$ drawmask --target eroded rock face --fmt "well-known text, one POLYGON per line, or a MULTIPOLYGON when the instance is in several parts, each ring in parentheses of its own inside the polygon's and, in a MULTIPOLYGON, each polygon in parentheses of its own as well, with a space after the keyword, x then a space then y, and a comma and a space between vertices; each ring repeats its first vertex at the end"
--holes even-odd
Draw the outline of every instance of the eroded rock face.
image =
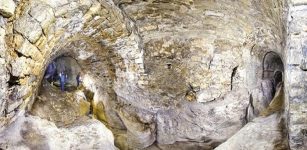
POLYGON ((131 107, 124 107, 120 109, 119 115, 127 129, 127 139, 128 147, 130 147, 134 149, 139 148, 143 149, 151 145, 156 141, 156 127, 155 118, 153 114, 145 110, 141 110, 131 107))
POLYGON ((90 110, 90 103, 86 98, 83 92, 79 90, 80 91, 73 91, 72 93, 66 92, 62 92, 59 87, 52 86, 48 83, 45 82, 41 88, 40 94, 39 94, 30 111, 31 115, 33 115, 38 116, 43 119, 46 119, 53 122, 58 126, 63 126, 71 124, 80 117, 82 116, 86 116, 89 114, 90 110))
POLYGON ((286 54, 288 55, 286 62, 288 67, 287 69, 286 86, 289 91, 286 93, 288 100, 289 124, 289 143, 291 149, 295 149, 302 150, 307 148, 307 142, 306 133, 307 129, 306 127, 307 121, 305 116, 306 104, 306 91, 305 93, 306 79, 305 63, 306 57, 306 37, 307 33, 306 26, 306 20, 307 8, 306 1, 302 0, 292 0, 289 9, 288 19, 289 23, 288 31, 287 44, 287 48, 288 50, 286 54))
POLYGON ((36 116, 30 116, 26 117, 20 117, 13 123, 5 131, 0 134, 0 147, 4 149, 44 149, 95 149, 114 150, 118 149, 114 145, 114 141, 113 137, 112 132, 108 129, 99 121, 85 118, 81 120, 77 124, 73 124, 67 128, 59 128, 52 122, 40 118, 36 116))
POLYGON ((242 93, 238 94, 229 94, 222 100, 218 103, 211 103, 200 105, 196 104, 192 104, 188 102, 183 102, 179 108, 174 108, 166 111, 162 111, 158 112, 157 118, 157 122, 158 126, 157 133, 159 135, 157 140, 159 144, 172 144, 178 141, 188 141, 191 139, 201 142, 208 142, 213 141, 218 142, 222 142, 226 139, 231 136, 244 125, 245 121, 245 111, 248 104, 247 100, 249 96, 246 91, 242 90, 242 93))
POLYGON ((247 124, 238 132, 224 143, 217 147, 215 150, 228 150, 241 149, 256 150, 260 149, 267 150, 281 150, 288 149, 288 146, 286 138, 287 134, 285 131, 284 121, 283 116, 280 116, 280 114, 274 114, 270 116, 265 118, 263 117, 256 118, 251 122, 247 124))
POLYGON ((2 0, 0 3, 0 14, 5 17, 10 17, 14 15, 14 13, 16 6, 13 0, 2 0))

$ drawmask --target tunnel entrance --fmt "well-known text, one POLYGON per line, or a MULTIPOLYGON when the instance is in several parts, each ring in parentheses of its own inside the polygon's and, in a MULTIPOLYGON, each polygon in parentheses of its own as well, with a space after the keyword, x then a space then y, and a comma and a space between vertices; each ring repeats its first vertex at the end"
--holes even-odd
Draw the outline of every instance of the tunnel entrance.
POLYGON ((47 80, 51 85, 53 85, 63 91, 71 91, 75 90, 80 86, 81 82, 81 68, 77 61, 73 58, 69 56, 63 56, 65 55, 57 57, 48 64, 44 75, 44 79, 43 84, 45 84, 47 80))
POLYGON ((284 108, 284 97, 283 93, 284 93, 283 85, 284 77, 283 78, 284 67, 283 62, 280 56, 276 53, 271 51, 266 53, 263 57, 262 62, 262 78, 257 81, 259 81, 256 88, 252 92, 250 96, 248 109, 247 107, 246 112, 246 118, 247 122, 251 121, 255 118, 261 116, 267 116, 277 112, 281 112, 284 108))
MULTIPOLYGON (((283 81, 284 64, 283 63, 281 58, 277 53, 273 52, 269 52, 267 53, 266 53, 263 59, 263 70, 262 79, 271 79, 273 80, 274 88, 275 89, 278 84, 279 83, 283 81)), ((275 91, 274 89, 273 91, 275 91)))
POLYGON ((262 84, 263 90, 266 90, 264 95, 269 99, 266 101, 270 102, 273 98, 275 95, 278 89, 279 83, 282 83, 283 79, 284 66, 281 58, 277 53, 273 52, 270 52, 266 53, 263 59, 263 71, 262 78, 264 82, 262 84))
POLYGON ((70 56, 62 55, 49 62, 46 68, 43 79, 36 98, 29 113, 34 116, 38 116, 41 118, 54 122, 57 126, 61 127, 70 125, 83 118, 89 118, 92 112, 91 109, 92 108, 91 103, 92 99, 87 95, 84 89, 81 79, 81 75, 82 70, 80 65, 77 60, 70 56))
POLYGON ((273 79, 276 81, 276 85, 277 84, 283 80, 283 75, 282 75, 284 71, 284 66, 281 58, 277 53, 273 52, 270 52, 266 53, 263 59, 263 73, 262 78, 265 79, 273 79))

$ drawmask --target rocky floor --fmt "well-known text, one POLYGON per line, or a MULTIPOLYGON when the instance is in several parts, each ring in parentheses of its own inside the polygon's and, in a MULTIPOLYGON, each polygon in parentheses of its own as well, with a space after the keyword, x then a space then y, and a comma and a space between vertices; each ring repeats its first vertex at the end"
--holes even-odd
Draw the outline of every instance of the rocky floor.
POLYGON ((285 128, 284 116, 283 115, 282 117, 280 113, 276 113, 271 115, 267 117, 262 117, 256 118, 251 122, 247 124, 233 136, 225 142, 216 148, 215 150, 231 150, 240 149, 257 150, 261 149, 270 150, 285 150, 289 149, 287 141, 287 134, 285 128))
POLYGON ((114 140, 112 132, 102 123, 98 120, 94 119, 90 107, 90 101, 87 101, 86 97, 82 90, 79 90, 75 87, 70 87, 66 86, 66 91, 61 91, 59 87, 52 84, 45 80, 42 84, 39 94, 30 112, 24 117, 20 117, 10 125, 6 131, 0 134, 0 148, 12 150, 17 149, 23 150, 24 149, 32 149, 86 149, 116 150, 117 149, 114 145, 114 140))
POLYGON ((15 150, 21 150, 38 149, 42 150, 55 149, 53 150, 62 149, 90 149, 113 150, 118 150, 114 145, 114 140, 112 132, 108 129, 102 123, 97 120, 84 117, 85 118, 78 118, 77 122, 65 127, 59 127, 52 122, 45 119, 41 119, 40 117, 30 115, 26 117, 20 117, 13 123, 8 127, 8 129, 0 134, 0 146, 2 149, 15 150))
POLYGON ((68 125, 72 123, 77 119, 83 116, 90 116, 90 100, 87 100, 85 95, 82 90, 76 90, 76 87, 65 87, 67 91, 61 91, 59 87, 51 85, 51 83, 44 81, 40 89, 40 93, 37 97, 37 99, 34 104, 30 112, 31 115, 38 116, 43 119, 46 119, 53 122, 58 126, 63 126, 68 125))

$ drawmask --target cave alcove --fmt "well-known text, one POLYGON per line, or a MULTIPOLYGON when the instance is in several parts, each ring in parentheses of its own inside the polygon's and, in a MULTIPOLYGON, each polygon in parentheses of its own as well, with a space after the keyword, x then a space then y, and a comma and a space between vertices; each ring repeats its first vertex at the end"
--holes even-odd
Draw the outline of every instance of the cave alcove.
POLYGON ((267 102, 271 102, 276 95, 277 92, 279 87, 283 85, 278 85, 284 81, 283 76, 284 71, 284 67, 282 59, 276 52, 270 51, 265 54, 263 58, 263 69, 262 80, 265 81, 269 81, 269 84, 266 84, 262 85, 263 89, 270 93, 269 95, 265 95, 271 99, 267 102), (267 88, 263 88, 267 86, 265 85, 271 85, 267 88), (272 89, 267 89, 270 88, 272 89))

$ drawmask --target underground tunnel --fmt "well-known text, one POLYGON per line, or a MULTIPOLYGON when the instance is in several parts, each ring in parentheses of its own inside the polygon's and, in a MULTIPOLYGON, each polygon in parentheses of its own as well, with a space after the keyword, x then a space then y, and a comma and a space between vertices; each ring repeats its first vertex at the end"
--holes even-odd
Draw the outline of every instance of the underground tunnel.
MULTIPOLYGON (((51 85, 54 85, 58 87, 63 91, 71 91, 77 89, 80 85, 81 87, 81 68, 77 60, 72 57, 63 55, 56 58, 50 62, 47 66, 44 76, 44 80, 48 81, 51 85)), ((43 85, 47 82, 43 81, 43 85)))
MULTIPOLYGON (((126 150, 131 149, 160 150, 183 150, 196 149, 213 150, 237 149, 256 150, 264 148, 268 150, 277 149, 287 149, 288 143, 300 141, 306 144, 306 137, 296 140, 302 127, 297 125, 305 125, 303 96, 305 92, 301 80, 306 79, 301 69, 297 69, 300 50, 304 45, 299 45, 300 38, 305 35, 301 20, 306 15, 303 5, 300 10, 288 8, 303 4, 288 5, 285 0, 252 1, 240 0, 201 1, 197 0, 141 1, 97 0, 28 0, 24 1, 12 0, 1 0, 0 5, 0 72, 2 81, 0 85, 0 149, 81 149, 126 150), (294 96, 289 101, 292 105, 289 113, 282 110, 269 110, 268 116, 261 113, 274 104, 274 100, 284 96, 284 90, 287 96, 294 96), (289 125, 289 129, 283 129, 283 120, 289 119, 295 123, 289 125), (295 136, 289 136, 289 142, 284 133, 291 133, 295 136), (249 112, 253 115, 248 122, 246 117, 249 112), (3 1, 11 7, 3 8, 3 1), (285 82, 285 91, 279 84, 285 82)), ((292 0, 291 4, 301 0, 292 0)))
POLYGON ((282 79, 280 75, 280 73, 283 73, 284 71, 284 67, 283 62, 281 58, 277 53, 273 52, 267 52, 264 57, 263 60, 263 79, 270 78, 274 78, 279 81, 283 80, 282 79))
POLYGON ((284 80, 283 78, 284 71, 284 67, 283 62, 280 56, 276 53, 271 51, 266 53, 263 59, 263 77, 262 75, 263 80, 272 80, 272 96, 269 97, 273 97, 275 94, 277 85, 284 80))
POLYGON ((59 126, 63 126, 71 124, 77 119, 83 116, 87 116, 91 115, 92 111, 91 101, 92 99, 92 95, 90 91, 84 89, 82 85, 82 81, 81 77, 82 69, 77 60, 72 57, 68 55, 62 55, 50 61, 45 70, 44 76, 41 82, 41 85, 38 91, 38 95, 30 111, 30 114, 44 118, 54 122, 59 126), (45 113, 45 109, 49 110, 49 113, 45 113))

